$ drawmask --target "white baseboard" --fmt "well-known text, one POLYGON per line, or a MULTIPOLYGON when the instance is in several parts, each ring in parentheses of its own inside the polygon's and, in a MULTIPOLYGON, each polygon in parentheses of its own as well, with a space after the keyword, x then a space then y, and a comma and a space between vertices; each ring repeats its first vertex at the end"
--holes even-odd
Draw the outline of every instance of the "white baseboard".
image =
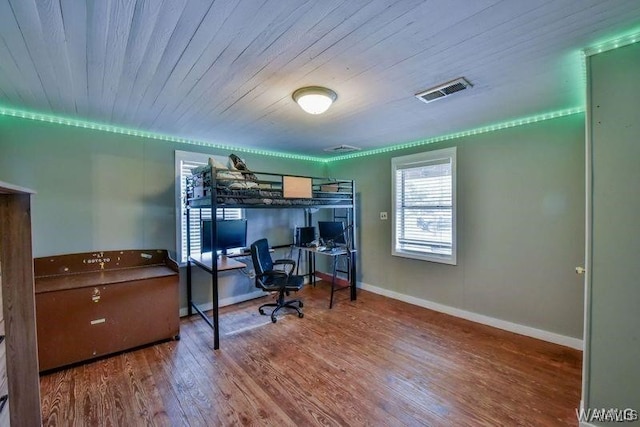
MULTIPOLYGON (((236 296, 225 298, 219 300, 219 307, 222 307, 246 301, 268 295, 268 293, 258 290, 253 292, 236 296)), ((213 306, 212 302, 208 302, 201 305, 199 305, 200 310, 205 311, 212 310, 213 306)), ((188 315, 188 307, 180 308, 180 316, 182 317, 188 315)))
POLYGON ((445 305, 411 296, 361 282, 357 286, 365 290, 415 305, 472 321, 527 336, 572 348, 579 350, 583 350, 583 340, 554 333, 494 318, 480 314, 445 305))

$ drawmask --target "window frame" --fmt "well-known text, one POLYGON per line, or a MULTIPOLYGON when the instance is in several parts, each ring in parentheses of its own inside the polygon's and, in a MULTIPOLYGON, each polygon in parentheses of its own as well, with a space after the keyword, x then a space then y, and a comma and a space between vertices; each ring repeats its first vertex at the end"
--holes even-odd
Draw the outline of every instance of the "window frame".
MULTIPOLYGON (((184 266, 187 262, 186 245, 186 212, 185 195, 186 191, 185 184, 187 174, 183 175, 183 163, 185 162, 195 163, 204 165, 208 163, 210 157, 214 158, 223 164, 227 164, 228 160, 226 157, 209 154, 175 150, 175 187, 176 213, 176 258, 180 266, 184 266)), ((244 209, 238 208, 217 208, 216 217, 218 219, 230 218, 231 219, 245 219, 245 214, 244 209)), ((210 208, 204 208, 200 209, 192 209, 198 212, 198 218, 207 219, 211 219, 211 212, 210 208)), ((192 235, 192 254, 199 246, 199 236, 197 236, 198 241, 194 247, 193 242, 193 232, 192 235)))
POLYGON ((401 257, 421 260, 452 265, 457 265, 457 208, 456 191, 457 151, 456 147, 449 147, 449 148, 434 150, 410 155, 395 157, 391 159, 392 169, 392 177, 391 181, 392 189, 392 246, 391 244, 392 255, 401 257), (427 166, 429 164, 442 164, 443 159, 448 161, 451 165, 451 254, 440 254, 428 251, 410 250, 399 247, 398 242, 398 223, 401 219, 400 213, 397 207, 399 203, 398 198, 403 196, 397 192, 397 171, 427 166))

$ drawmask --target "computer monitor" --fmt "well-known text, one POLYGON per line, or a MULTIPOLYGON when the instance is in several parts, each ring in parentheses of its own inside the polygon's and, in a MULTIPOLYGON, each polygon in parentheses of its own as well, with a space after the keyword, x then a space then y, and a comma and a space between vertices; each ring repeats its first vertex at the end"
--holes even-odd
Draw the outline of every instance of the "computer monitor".
POLYGON ((342 244, 346 244, 345 236, 345 232, 343 223, 338 221, 319 221, 318 224, 319 232, 319 236, 325 243, 342 244))
MULTIPOLYGON (((226 254, 229 249, 240 248, 246 247, 247 231, 247 220, 217 220, 217 249, 223 252, 221 254, 226 254)), ((201 252, 212 252, 212 247, 211 232, 212 224, 212 220, 202 220, 201 233, 201 252)))
POLYGON ((315 237, 315 227, 296 227, 294 241, 294 245, 300 247, 305 247, 314 241, 315 237))

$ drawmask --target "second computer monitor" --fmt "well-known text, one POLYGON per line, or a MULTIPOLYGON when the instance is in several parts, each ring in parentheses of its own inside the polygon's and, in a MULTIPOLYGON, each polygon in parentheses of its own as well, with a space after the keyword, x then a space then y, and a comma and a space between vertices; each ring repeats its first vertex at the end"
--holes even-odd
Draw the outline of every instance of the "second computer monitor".
POLYGON ((344 226, 342 222, 336 221, 319 221, 318 224, 319 232, 319 236, 323 241, 327 242, 331 242, 335 244, 346 244, 345 233, 344 226))

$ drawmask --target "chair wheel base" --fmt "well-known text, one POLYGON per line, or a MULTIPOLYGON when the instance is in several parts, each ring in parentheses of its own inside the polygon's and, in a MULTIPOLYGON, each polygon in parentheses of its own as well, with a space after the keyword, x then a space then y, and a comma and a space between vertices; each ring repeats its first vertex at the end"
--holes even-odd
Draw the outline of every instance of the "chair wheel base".
POLYGON ((261 315, 267 315, 264 307, 273 307, 273 311, 269 312, 271 319, 272 323, 277 323, 276 313, 282 309, 286 308, 296 310, 299 318, 305 317, 303 313, 300 309, 304 306, 301 300, 295 300, 285 301, 282 296, 277 303, 270 303, 264 304, 257 309, 261 315))

